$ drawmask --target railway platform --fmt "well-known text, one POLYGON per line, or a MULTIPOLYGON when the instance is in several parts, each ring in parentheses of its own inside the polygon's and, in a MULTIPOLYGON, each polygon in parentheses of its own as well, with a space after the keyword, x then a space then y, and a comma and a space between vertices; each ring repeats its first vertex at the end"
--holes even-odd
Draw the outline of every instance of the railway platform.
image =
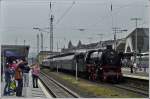
POLYGON ((3 92, 5 84, 4 80, 2 83, 1 81, 1 97, 2 99, 15 98, 39 98, 46 99, 53 98, 51 96, 47 91, 45 87, 41 82, 42 81, 38 80, 39 88, 33 88, 32 85, 32 77, 30 72, 29 77, 29 87, 23 87, 22 96, 23 97, 17 97, 14 93, 14 95, 7 96, 3 96, 3 92))
POLYGON ((133 69, 133 73, 130 72, 130 68, 122 68, 122 70, 123 76, 127 77, 134 78, 142 79, 149 80, 149 74, 148 69, 149 69, 148 67, 146 71, 137 69, 136 73, 133 69))

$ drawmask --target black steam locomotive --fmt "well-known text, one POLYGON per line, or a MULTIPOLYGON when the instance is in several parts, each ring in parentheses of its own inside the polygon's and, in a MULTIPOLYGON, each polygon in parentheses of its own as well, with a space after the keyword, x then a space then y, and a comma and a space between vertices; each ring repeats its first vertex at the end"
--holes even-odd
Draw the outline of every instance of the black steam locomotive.
POLYGON ((113 50, 112 48, 108 46, 106 50, 100 50, 102 49, 96 50, 91 50, 84 53, 70 53, 62 54, 51 57, 46 60, 42 62, 42 66, 46 66, 52 69, 56 69, 63 70, 71 72, 75 72, 76 71, 76 67, 77 65, 78 74, 86 76, 89 80, 95 80, 108 81, 117 82, 122 79, 121 64, 121 59, 122 55, 113 50))

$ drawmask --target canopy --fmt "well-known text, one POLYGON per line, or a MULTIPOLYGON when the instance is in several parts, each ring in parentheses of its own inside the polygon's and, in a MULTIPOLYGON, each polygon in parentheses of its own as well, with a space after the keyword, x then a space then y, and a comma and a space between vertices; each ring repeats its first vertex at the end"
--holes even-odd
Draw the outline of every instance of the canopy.
POLYGON ((6 50, 5 52, 5 56, 8 57, 17 57, 15 58, 23 57, 18 53, 20 52, 6 50))

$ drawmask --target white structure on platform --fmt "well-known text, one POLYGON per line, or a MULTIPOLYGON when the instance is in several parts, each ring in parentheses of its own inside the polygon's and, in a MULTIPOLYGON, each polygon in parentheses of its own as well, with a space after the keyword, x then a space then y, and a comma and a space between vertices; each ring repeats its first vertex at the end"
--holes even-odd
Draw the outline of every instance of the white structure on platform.
POLYGON ((133 33, 132 31, 126 38, 125 47, 125 52, 134 52, 135 50, 135 44, 136 46, 135 42, 135 38, 136 31, 137 29, 137 50, 139 53, 144 52, 150 51, 149 50, 149 28, 138 28, 134 30, 133 29, 133 33))

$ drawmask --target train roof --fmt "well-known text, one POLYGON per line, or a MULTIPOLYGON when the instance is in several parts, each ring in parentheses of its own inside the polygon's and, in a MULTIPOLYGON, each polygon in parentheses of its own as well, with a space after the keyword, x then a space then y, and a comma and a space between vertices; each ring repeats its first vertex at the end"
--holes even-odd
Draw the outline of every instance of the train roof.
POLYGON ((57 57, 53 58, 54 61, 63 60, 68 60, 73 59, 75 55, 73 54, 72 54, 65 56, 61 57, 57 57))
POLYGON ((47 59, 54 59, 52 58, 62 57, 70 55, 74 55, 76 53, 72 52, 74 53, 64 53, 50 57, 47 59))

